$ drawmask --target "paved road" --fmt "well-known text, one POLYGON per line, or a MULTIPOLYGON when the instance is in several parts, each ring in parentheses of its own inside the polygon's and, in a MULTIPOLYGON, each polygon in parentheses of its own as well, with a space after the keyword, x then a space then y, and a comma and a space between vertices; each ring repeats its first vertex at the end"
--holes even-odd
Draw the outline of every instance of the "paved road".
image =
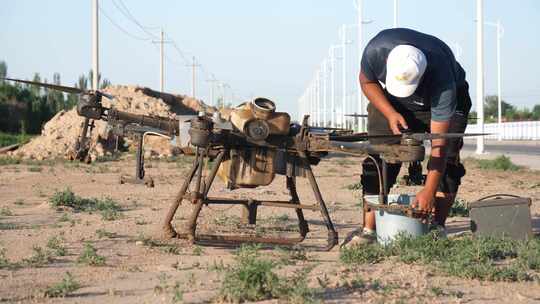
POLYGON ((512 161, 518 165, 528 167, 535 170, 540 170, 540 141, 486 141, 484 147, 486 153, 479 155, 475 153, 476 147, 476 141, 474 140, 466 139, 462 154, 463 157, 471 157, 485 159, 492 159, 500 155, 507 155, 512 161))
MULTIPOLYGON (((484 147, 486 152, 490 153, 505 154, 518 154, 536 156, 540 156, 540 141, 486 141, 484 147)), ((476 140, 466 140, 465 144, 463 149, 469 151, 476 151, 476 140)))

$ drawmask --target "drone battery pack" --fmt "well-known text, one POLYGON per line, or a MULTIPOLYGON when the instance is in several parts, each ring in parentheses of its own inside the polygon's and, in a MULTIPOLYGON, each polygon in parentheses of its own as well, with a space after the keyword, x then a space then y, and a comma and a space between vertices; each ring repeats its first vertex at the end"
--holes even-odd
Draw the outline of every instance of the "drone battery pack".
POLYGON ((531 214, 530 210, 531 198, 500 196, 492 198, 469 203, 471 223, 471 229, 475 236, 506 237, 514 239, 523 240, 529 239, 533 236, 532 229, 531 214))

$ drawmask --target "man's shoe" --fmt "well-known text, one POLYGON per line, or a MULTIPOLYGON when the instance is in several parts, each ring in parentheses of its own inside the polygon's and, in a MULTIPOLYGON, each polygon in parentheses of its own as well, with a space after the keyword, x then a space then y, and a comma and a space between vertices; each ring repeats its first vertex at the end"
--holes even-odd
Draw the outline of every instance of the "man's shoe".
POLYGON ((347 236, 342 243, 341 242, 340 248, 347 248, 349 249, 358 246, 362 246, 371 244, 375 242, 376 240, 376 236, 375 231, 368 231, 360 229, 357 229, 348 234, 347 236))

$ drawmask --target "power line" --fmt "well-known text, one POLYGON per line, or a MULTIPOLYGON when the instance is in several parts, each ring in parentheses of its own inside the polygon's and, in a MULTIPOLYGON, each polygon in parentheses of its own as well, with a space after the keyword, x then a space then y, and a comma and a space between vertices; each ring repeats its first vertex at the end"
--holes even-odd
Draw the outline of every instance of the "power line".
POLYGON ((105 10, 100 7, 99 8, 100 12, 112 23, 117 29, 121 31, 125 34, 129 36, 134 39, 142 41, 147 41, 151 39, 152 38, 146 38, 140 37, 136 35, 132 34, 115 22, 105 11, 105 10))
POLYGON ((143 31, 150 36, 151 36, 156 39, 160 38, 159 37, 151 32, 148 31, 150 30, 155 30, 161 28, 159 27, 154 27, 144 26, 136 19, 122 0, 119 0, 120 3, 123 8, 123 9, 119 7, 115 0, 112 0, 112 2, 117 9, 125 16, 134 23, 143 31))

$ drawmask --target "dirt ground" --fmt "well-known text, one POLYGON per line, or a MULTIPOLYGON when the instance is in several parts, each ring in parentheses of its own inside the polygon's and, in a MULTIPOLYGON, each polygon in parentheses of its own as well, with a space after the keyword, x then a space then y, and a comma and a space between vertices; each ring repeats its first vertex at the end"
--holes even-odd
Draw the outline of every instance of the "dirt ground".
MULTIPOLYGON (((222 277, 215 266, 232 262, 234 248, 203 245, 192 246, 181 240, 168 240, 159 246, 148 246, 148 239, 158 240, 163 218, 189 168, 189 162, 147 161, 147 175, 154 178, 156 186, 150 189, 140 185, 118 184, 119 174, 134 174, 134 158, 87 165, 60 162, 53 165, 14 165, 0 166, 0 209, 10 210, 0 215, 0 242, 11 262, 19 262, 32 255, 33 246, 45 247, 48 239, 55 236, 64 237, 68 255, 55 257, 50 263, 37 267, 26 266, 16 269, 0 269, 0 303, 171 303, 173 298, 173 286, 177 281, 183 293, 183 303, 211 302, 219 289, 222 277), (50 207, 48 200, 55 192, 67 187, 82 197, 111 197, 122 205, 121 218, 110 221, 103 220, 99 214, 77 213, 70 211, 58 211, 50 207), (61 280, 68 271, 82 286, 66 298, 43 298, 43 290, 61 280), (105 266, 93 267, 76 263, 85 242, 90 242, 106 260, 105 266), (110 232, 107 236, 99 235, 95 231, 110 232)), ((540 302, 540 286, 538 282, 507 283, 503 282, 486 282, 443 276, 422 265, 408 265, 397 262, 361 266, 356 273, 351 273, 340 263, 338 246, 329 252, 321 251, 326 239, 325 227, 318 212, 305 211, 311 230, 302 246, 306 249, 308 260, 286 267, 280 271, 288 273, 305 266, 314 266, 308 277, 315 288, 322 280, 328 283, 322 301, 330 303, 379 303, 383 302, 466 303, 527 303, 540 302), (344 281, 357 277, 386 287, 372 290, 357 290, 345 287, 344 281)), ((361 211, 358 203, 359 194, 346 188, 359 180, 361 159, 332 157, 325 159, 314 168, 321 190, 341 239, 361 224, 361 211)), ((532 213, 537 234, 540 224, 540 175, 538 171, 501 172, 476 169, 470 165, 458 197, 468 202, 493 193, 510 193, 533 198, 532 213)), ((230 229, 236 229, 240 208, 218 207, 204 208, 198 226, 201 232, 225 232, 230 229)), ((212 195, 239 197, 250 195, 259 198, 288 199, 284 177, 278 176, 270 186, 247 190, 232 191, 224 190, 220 181, 216 182, 211 191, 212 195)), ((257 231, 273 233, 271 225, 287 231, 296 224, 294 210, 260 207, 258 221, 264 228, 257 231)), ((312 204, 314 200, 306 179, 298 179, 298 192, 304 204, 312 204)), ((450 218, 449 233, 457 233, 468 230, 469 222, 467 218, 450 218)), ((176 227, 180 230, 192 207, 184 202, 176 216, 176 227)), ((414 193, 414 188, 399 186, 394 192, 414 193)), ((276 248, 265 248, 265 255, 272 256, 280 254, 276 248)), ((294 236, 293 232, 280 234, 294 236)))

